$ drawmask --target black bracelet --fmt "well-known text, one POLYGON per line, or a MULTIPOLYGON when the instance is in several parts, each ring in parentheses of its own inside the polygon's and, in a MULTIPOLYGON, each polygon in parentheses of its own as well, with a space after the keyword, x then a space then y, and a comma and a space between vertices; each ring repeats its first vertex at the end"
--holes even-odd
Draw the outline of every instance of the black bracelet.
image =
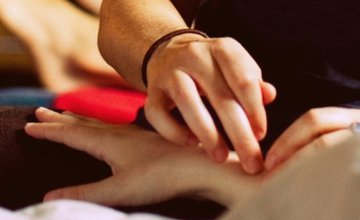
POLYGON ((142 79, 145 86, 147 87, 147 65, 152 55, 159 46, 163 43, 178 35, 185 34, 189 33, 196 34, 203 36, 204 38, 208 38, 208 35, 201 31, 193 29, 181 29, 169 33, 163 36, 154 42, 146 53, 143 60, 142 65, 141 72, 142 70, 142 79))

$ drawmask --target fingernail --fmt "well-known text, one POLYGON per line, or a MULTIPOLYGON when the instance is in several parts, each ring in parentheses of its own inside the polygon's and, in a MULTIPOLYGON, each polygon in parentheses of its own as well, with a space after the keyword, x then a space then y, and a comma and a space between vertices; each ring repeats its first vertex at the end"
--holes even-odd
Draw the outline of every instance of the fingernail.
POLYGON ((274 154, 269 154, 266 158, 265 164, 264 164, 266 169, 269 170, 273 169, 277 164, 278 159, 276 155, 274 154))
POLYGON ((223 148, 218 147, 213 151, 213 155, 216 162, 224 162, 227 158, 228 152, 227 150, 223 148))
POLYGON ((252 157, 248 159, 245 167, 247 169, 246 171, 251 174, 255 174, 260 172, 263 168, 261 160, 260 161, 259 157, 255 156, 256 157, 252 157))

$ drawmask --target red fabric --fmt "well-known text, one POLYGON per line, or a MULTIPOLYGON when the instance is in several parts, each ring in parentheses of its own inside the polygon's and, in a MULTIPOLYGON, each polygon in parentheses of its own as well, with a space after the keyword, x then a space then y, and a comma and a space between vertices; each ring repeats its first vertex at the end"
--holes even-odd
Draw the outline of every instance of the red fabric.
POLYGON ((55 100, 54 104, 54 108, 70 111, 76 114, 99 119, 106 122, 118 124, 129 123, 135 119, 137 111, 144 103, 146 96, 145 94, 137 91, 124 89, 106 88, 83 88, 75 91, 59 95, 55 100))

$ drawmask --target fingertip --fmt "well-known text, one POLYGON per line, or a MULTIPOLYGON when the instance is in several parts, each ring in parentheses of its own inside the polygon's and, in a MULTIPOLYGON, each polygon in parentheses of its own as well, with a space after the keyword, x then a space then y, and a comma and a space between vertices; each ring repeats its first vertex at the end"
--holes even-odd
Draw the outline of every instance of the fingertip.
POLYGON ((25 124, 25 130, 29 130, 33 127, 34 127, 36 123, 32 122, 29 122, 25 124))
POLYGON ((263 127, 258 127, 254 133, 255 135, 255 139, 256 137, 257 141, 260 141, 264 139, 266 135, 267 130, 266 127, 266 125, 264 129, 263 127))
POLYGON ((244 164, 244 168, 247 173, 252 174, 256 174, 262 171, 263 169, 262 159, 258 156, 252 156, 254 157, 249 157, 244 164))
POLYGON ((227 159, 229 151, 227 151, 229 150, 223 147, 218 147, 214 149, 212 155, 213 153, 213 158, 215 162, 221 163, 225 161, 227 159))
POLYGON ((53 114, 54 112, 51 110, 44 107, 40 107, 35 110, 35 112, 36 118, 41 122, 45 122, 49 120, 53 114))
POLYGON ((35 110, 35 113, 38 117, 40 114, 40 116, 44 114, 50 110, 44 107, 40 107, 35 110))
POLYGON ((39 132, 36 132, 36 129, 37 123, 31 122, 27 123, 26 122, 24 129, 26 134, 27 134, 33 137, 38 138, 42 138, 38 135, 40 134, 36 134, 39 132))

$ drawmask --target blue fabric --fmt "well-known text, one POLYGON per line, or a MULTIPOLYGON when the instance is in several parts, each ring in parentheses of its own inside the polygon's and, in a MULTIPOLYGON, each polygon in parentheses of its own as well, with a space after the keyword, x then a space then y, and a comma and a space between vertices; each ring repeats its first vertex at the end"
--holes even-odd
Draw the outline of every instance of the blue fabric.
POLYGON ((30 88, 22 87, 15 87, 17 88, 12 88, 0 89, 0 105, 5 106, 36 106, 51 107, 54 99, 56 95, 54 93, 38 88, 34 88, 28 87, 30 88))

